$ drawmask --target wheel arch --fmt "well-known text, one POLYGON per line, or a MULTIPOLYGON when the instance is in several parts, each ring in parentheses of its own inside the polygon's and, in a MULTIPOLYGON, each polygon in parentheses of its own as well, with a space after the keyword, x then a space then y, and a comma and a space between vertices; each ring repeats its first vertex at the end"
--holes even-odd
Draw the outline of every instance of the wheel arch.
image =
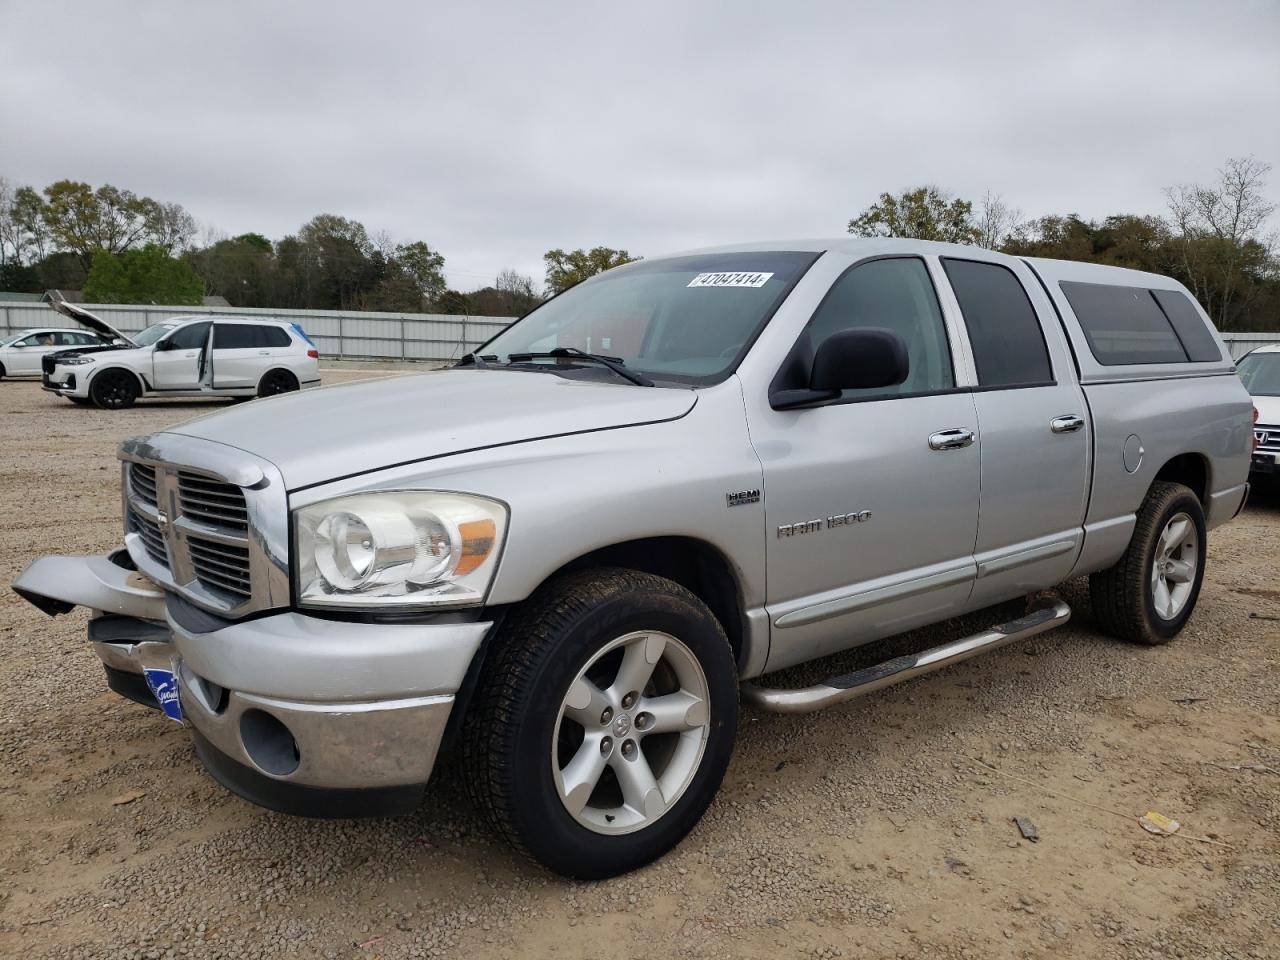
POLYGON ((256 390, 260 393, 266 380, 276 374, 283 373, 290 377, 300 390, 301 384, 301 380, 295 372, 287 366, 273 366, 264 371, 258 382, 256 390))
MULTIPOLYGON (((1208 457, 1199 453, 1187 452, 1171 457, 1157 470, 1152 480, 1152 485, 1161 481, 1179 483, 1190 488, 1207 512, 1208 506, 1208 499, 1211 488, 1211 467, 1208 457)), ((1151 487, 1147 489, 1149 495, 1151 487)))

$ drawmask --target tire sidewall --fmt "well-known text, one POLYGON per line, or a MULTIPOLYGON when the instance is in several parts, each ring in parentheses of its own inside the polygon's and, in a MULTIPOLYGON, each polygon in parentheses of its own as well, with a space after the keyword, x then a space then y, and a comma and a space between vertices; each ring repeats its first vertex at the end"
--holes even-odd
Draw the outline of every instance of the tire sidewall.
POLYGON ((714 618, 698 604, 661 592, 633 591, 610 598, 574 621, 538 666, 531 687, 533 697, 522 705, 512 731, 508 758, 512 765, 513 811, 517 833, 532 855, 555 871, 583 879, 612 876, 646 864, 678 843, 697 822, 720 785, 731 755, 737 727, 738 699, 736 668, 727 643, 714 618), (552 772, 552 745, 560 705, 570 683, 598 650, 620 635, 643 630, 662 631, 682 641, 700 662, 708 685, 711 725, 698 769, 678 801, 651 826, 629 834, 606 835, 593 832, 576 821, 561 803, 552 772))
POLYGON ((1143 572, 1142 587, 1143 610, 1151 635, 1163 642, 1173 639, 1182 629, 1195 610, 1205 571, 1207 551, 1207 533, 1202 506, 1192 491, 1186 490, 1172 497, 1160 511, 1155 522, 1152 535, 1144 545, 1141 559, 1143 572), (1197 533, 1197 564, 1191 592, 1181 611, 1174 618, 1166 620, 1156 613, 1151 582, 1151 573, 1160 536, 1171 519, 1178 513, 1184 513, 1191 518, 1197 533))
POLYGON ((296 392, 300 389, 300 385, 296 377, 289 371, 277 367, 265 374, 259 384, 258 395, 261 398, 276 396, 292 392, 296 392), (288 384, 287 389, 268 392, 268 387, 273 384, 276 380, 280 380, 288 384))

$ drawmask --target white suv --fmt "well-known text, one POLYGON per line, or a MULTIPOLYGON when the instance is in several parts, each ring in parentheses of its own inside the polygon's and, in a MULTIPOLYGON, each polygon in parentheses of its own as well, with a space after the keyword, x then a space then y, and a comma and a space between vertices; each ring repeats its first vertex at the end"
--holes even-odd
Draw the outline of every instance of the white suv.
POLYGON ((43 387, 76 403, 114 409, 129 407, 141 396, 215 396, 242 397, 265 396, 294 391, 319 384, 318 350, 299 325, 285 321, 227 317, 176 317, 151 326, 130 339, 85 309, 65 302, 55 302, 54 308, 104 336, 120 339, 120 344, 60 351, 42 357, 43 387))

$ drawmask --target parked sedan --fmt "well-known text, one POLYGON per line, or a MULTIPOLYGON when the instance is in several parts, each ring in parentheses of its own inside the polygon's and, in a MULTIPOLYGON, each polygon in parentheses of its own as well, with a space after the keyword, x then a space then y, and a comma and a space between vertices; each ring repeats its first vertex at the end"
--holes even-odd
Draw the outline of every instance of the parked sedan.
POLYGON ((21 331, 0 341, 0 379, 7 377, 37 377, 41 375, 41 360, 43 356, 61 350, 108 345, 112 342, 110 338, 87 331, 80 331, 51 328, 34 328, 21 331))

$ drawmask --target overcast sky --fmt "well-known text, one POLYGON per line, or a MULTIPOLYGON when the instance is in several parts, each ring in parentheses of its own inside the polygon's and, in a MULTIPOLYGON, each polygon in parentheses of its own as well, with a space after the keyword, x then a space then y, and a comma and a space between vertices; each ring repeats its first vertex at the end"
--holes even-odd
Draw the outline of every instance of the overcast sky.
MULTIPOLYGON (((1161 212, 1166 184, 1210 180, 1225 157, 1248 154, 1280 164, 1280 1, 1062 3, 1055 14, 1039 3, 788 2, 490 3, 221 1, 216 3, 0 0, 0 176, 39 187, 61 177, 119 186, 186 206, 199 221, 231 235, 254 230, 278 239, 321 211, 345 215, 401 240, 424 239, 445 254, 451 285, 472 290, 509 266, 542 278, 541 254, 549 248, 609 245, 647 254, 736 240, 836 235, 881 192, 929 182, 975 200, 990 188, 1030 216, 1053 212, 1161 212)), ((1280 170, 1268 192, 1280 200, 1280 170)))

